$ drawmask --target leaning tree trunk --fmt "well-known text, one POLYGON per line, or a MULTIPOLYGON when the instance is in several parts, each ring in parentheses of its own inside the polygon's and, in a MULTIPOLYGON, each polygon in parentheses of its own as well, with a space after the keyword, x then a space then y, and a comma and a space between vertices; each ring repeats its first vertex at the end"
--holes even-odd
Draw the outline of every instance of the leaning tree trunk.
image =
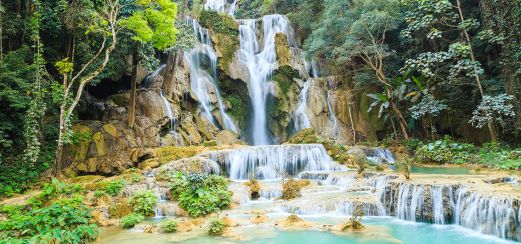
POLYGON ((136 89, 137 83, 137 70, 139 61, 138 56, 137 50, 135 50, 133 54, 132 61, 132 65, 131 86, 131 90, 129 102, 129 111, 128 115, 129 117, 129 128, 133 129, 135 122, 136 101, 137 93, 136 89))
MULTIPOLYGON (((463 29, 462 31, 465 38, 470 48, 470 53, 471 59, 473 62, 477 62, 473 49, 470 36, 466 29, 463 29)), ((490 136, 492 141, 497 141, 497 135, 492 121, 488 121, 487 126, 488 127, 490 136)), ((476 81, 476 83, 480 92, 482 99, 484 98, 484 92, 479 75, 475 74, 474 76, 476 81)), ((460 0, 456 0, 457 6, 457 8, 461 22, 463 23, 465 20, 462 10, 460 0)))

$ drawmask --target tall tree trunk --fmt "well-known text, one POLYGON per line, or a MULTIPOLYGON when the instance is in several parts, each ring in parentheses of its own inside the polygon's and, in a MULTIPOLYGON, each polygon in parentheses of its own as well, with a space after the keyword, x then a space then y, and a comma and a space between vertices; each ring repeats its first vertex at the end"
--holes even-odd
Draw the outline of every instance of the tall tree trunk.
MULTIPOLYGON (((465 38, 470 48, 470 53, 471 59, 473 62, 477 62, 473 49, 470 36, 466 29, 463 29, 462 31, 465 38)), ((493 121, 488 121, 487 126, 488 127, 490 136, 492 141, 497 141, 497 135, 493 125, 493 121)), ((476 83, 480 92, 482 99, 484 98, 484 92, 479 75, 475 73, 474 77, 475 76, 476 83)), ((461 22, 464 22, 465 20, 462 10, 460 0, 456 0, 457 6, 457 8, 461 22)))
POLYGON ((136 89, 137 81, 137 71, 139 60, 138 56, 137 49, 135 49, 132 59, 132 65, 131 86, 131 91, 130 95, 128 112, 129 120, 129 128, 133 129, 135 122, 136 99, 137 93, 136 89))
POLYGON ((387 88, 387 96, 388 96, 391 108, 397 116, 401 131, 404 138, 404 139, 408 140, 409 138, 407 127, 407 123, 404 118, 396 103, 392 97, 392 95, 391 88, 387 88))

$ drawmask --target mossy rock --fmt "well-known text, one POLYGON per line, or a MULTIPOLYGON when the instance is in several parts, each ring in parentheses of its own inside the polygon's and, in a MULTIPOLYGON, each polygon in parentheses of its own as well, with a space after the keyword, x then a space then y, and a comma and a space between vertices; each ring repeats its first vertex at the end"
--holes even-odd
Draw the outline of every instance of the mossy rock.
POLYGON ((95 145, 98 156, 103 156, 107 154, 107 150, 105 140, 103 134, 100 132, 96 132, 92 137, 93 141, 95 145))
POLYGON ((164 147, 156 149, 155 150, 157 157, 158 155, 159 162, 164 163, 179 159, 192 157, 202 151, 201 147, 164 147))
POLYGON ((227 14, 219 13, 215 11, 207 10, 202 10, 199 19, 200 24, 205 28, 214 30, 216 32, 235 37, 236 39, 239 34, 239 26, 236 20, 227 14))
POLYGON ((103 131, 110 135, 114 138, 117 138, 118 132, 117 134, 117 129, 114 125, 110 124, 106 124, 102 126, 103 131))
POLYGON ((239 48, 239 42, 236 37, 220 33, 215 34, 212 39, 213 40, 216 51, 219 58, 218 63, 218 68, 226 73, 224 74, 230 75, 230 66, 234 58, 236 53, 239 48))
POLYGON ((76 143, 72 145, 71 145, 74 160, 82 162, 86 160, 86 159, 91 141, 92 130, 87 126, 81 125, 75 125, 73 128, 74 133, 77 134, 81 135, 85 135, 86 136, 81 136, 80 140, 76 143))
POLYGON ((278 33, 276 34, 275 39, 275 43, 277 58, 277 60, 280 66, 284 66, 291 65, 292 60, 292 56, 290 46, 288 45, 287 36, 283 33, 278 33))
POLYGON ((118 106, 123 107, 127 107, 129 103, 130 97, 130 93, 124 93, 120 94, 110 95, 108 99, 118 106))

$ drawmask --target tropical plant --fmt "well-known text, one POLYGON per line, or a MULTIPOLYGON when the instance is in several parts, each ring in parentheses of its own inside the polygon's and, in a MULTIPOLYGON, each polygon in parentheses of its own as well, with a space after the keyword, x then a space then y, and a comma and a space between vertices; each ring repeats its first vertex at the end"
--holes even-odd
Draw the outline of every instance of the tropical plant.
POLYGON ((168 233, 172 233, 177 231, 177 221, 173 219, 171 219, 161 222, 159 226, 162 231, 168 233))
POLYGON ((216 236, 218 235, 222 235, 226 229, 226 227, 222 219, 214 219, 210 221, 208 229, 208 234, 216 236))
POLYGON ((129 203, 133 210, 135 212, 145 216, 149 216, 154 214, 154 208, 155 208, 157 204, 158 198, 152 191, 144 190, 145 191, 140 191, 131 196, 129 203))
POLYGON ((228 207, 231 202, 231 193, 227 190, 228 184, 225 178, 215 175, 209 175, 204 173, 202 174, 191 174, 186 176, 186 184, 187 186, 180 191, 178 199, 181 207, 188 212, 189 215, 195 217, 204 216, 228 207))
POLYGON ((140 214, 136 213, 132 213, 128 215, 122 218, 121 217, 120 223, 123 228, 132 228, 139 223, 144 220, 144 216, 140 214))

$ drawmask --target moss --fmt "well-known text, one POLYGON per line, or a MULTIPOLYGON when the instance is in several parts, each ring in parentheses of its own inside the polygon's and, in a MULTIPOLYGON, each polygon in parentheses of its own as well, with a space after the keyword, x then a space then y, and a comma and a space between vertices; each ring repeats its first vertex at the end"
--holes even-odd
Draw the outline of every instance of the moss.
POLYGON ((297 70, 295 70, 288 66, 283 66, 276 70, 276 71, 273 77, 273 79, 281 90, 281 96, 287 95, 292 87, 292 85, 296 87, 296 83, 293 78, 298 78, 299 74, 297 70))
MULTIPOLYGON (((91 141, 91 136, 81 136, 78 141, 74 144, 72 145, 72 149, 74 157, 74 160, 79 161, 85 161, 91 141)), ((86 126, 81 125, 77 125, 73 127, 74 134, 81 135, 92 135, 92 132, 90 128, 86 126)))
POLYGON ((217 33, 216 36, 217 40, 214 40, 215 48, 220 54, 220 58, 218 62, 219 69, 223 71, 227 74, 229 74, 229 67, 233 60, 236 52, 239 48, 239 42, 237 37, 232 36, 220 33, 217 33))
POLYGON ((100 132, 95 132, 92 138, 93 140, 94 141, 98 156, 103 156, 107 154, 106 146, 104 138, 102 133, 100 132))
POLYGON ((108 133, 110 135, 114 138, 118 137, 117 136, 117 129, 114 125, 110 124, 104 124, 102 128, 104 132, 108 133))
POLYGON ((292 56, 290 47, 289 47, 286 35, 283 33, 277 33, 275 37, 275 43, 277 58, 277 60, 281 66, 289 65, 290 64, 292 60, 292 56))
POLYGON ((232 109, 227 113, 235 119, 235 121, 239 121, 239 126, 240 128, 244 128, 244 127, 248 112, 248 108, 247 103, 246 103, 239 98, 239 96, 233 95, 225 98, 226 102, 230 104, 232 109))
POLYGON ((199 20, 201 25, 206 28, 214 30, 216 32, 235 37, 236 40, 239 33, 239 26, 237 22, 230 16, 226 14, 222 13, 218 13, 214 11, 203 10, 200 15, 199 20))

